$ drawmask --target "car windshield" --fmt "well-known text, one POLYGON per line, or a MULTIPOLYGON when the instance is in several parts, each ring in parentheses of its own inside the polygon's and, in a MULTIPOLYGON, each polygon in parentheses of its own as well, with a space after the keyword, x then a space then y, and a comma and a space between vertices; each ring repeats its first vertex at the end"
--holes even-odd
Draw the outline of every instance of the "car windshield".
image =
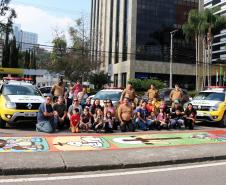
POLYGON ((208 92, 207 92, 203 92, 199 93, 195 98, 194 96, 194 100, 211 100, 220 101, 224 101, 225 99, 225 93, 208 92))
POLYGON ((24 86, 18 85, 4 85, 3 89, 2 90, 2 94, 5 95, 34 95, 41 96, 41 95, 38 89, 31 85, 22 85, 24 86))
POLYGON ((47 93, 51 93, 51 87, 45 87, 38 89, 40 90, 42 94, 47 93))
POLYGON ((109 99, 113 101, 119 101, 119 100, 121 96, 122 92, 114 91, 99 91, 94 97, 93 99, 97 99, 104 100, 109 99))

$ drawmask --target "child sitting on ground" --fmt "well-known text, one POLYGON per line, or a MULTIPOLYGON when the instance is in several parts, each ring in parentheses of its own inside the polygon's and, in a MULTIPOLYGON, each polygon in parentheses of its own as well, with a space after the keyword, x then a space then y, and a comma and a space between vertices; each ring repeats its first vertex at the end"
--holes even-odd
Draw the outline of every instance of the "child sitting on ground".
POLYGON ((159 130, 163 128, 168 128, 167 118, 166 113, 164 110, 164 109, 163 105, 161 108, 160 106, 159 112, 157 116, 157 129, 159 129, 159 130))
POLYGON ((149 117, 148 115, 148 119, 150 122, 149 130, 150 128, 150 130, 154 129, 156 125, 156 120, 157 122, 156 117, 156 116, 154 112, 152 112, 151 112, 149 117))
POLYGON ((80 118, 79 110, 80 109, 76 108, 73 110, 73 113, 71 117, 70 118, 70 128, 72 133, 78 133, 79 132, 79 128, 80 118))
POLYGON ((90 131, 88 130, 91 129, 93 125, 92 124, 92 116, 89 111, 89 108, 88 107, 84 108, 84 109, 83 113, 81 117, 80 127, 81 129, 86 131, 86 132, 90 131))
POLYGON ((106 134, 107 133, 112 133, 113 132, 113 128, 112 130, 114 122, 112 116, 111 112, 109 110, 106 114, 106 116, 104 120, 104 122, 105 126, 104 126, 106 134))
POLYGON ((97 133, 98 132, 99 132, 104 129, 104 119, 102 110, 98 108, 96 112, 96 114, 94 114, 94 127, 97 133))

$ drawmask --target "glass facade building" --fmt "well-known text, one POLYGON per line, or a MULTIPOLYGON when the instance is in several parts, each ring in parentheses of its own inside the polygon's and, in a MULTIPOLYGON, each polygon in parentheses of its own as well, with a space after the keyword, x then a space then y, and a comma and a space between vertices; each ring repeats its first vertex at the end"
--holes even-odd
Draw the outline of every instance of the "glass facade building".
POLYGON ((170 31, 177 29, 179 30, 174 37, 174 62, 179 63, 195 63, 195 51, 194 44, 186 41, 180 28, 186 22, 189 11, 198 7, 198 0, 137 0, 137 24, 136 47, 136 59, 140 60, 157 61, 161 61, 168 62, 170 57, 170 31))

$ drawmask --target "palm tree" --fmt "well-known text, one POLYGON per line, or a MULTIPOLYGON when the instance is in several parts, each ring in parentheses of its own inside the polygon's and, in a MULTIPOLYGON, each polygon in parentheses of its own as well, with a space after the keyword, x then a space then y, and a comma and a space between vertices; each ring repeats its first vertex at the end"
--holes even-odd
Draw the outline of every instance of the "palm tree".
POLYGON ((199 36, 200 36, 204 35, 205 27, 203 23, 205 22, 205 17, 197 10, 191 10, 189 13, 188 17, 188 21, 182 27, 182 29, 186 39, 191 41, 195 41, 196 55, 196 90, 197 92, 199 88, 198 83, 198 65, 199 61, 198 40, 199 36))
POLYGON ((199 89, 198 84, 198 68, 199 58, 198 43, 199 45, 198 39, 199 37, 203 39, 203 54, 204 52, 203 61, 203 81, 202 85, 205 86, 206 84, 206 75, 207 77, 208 85, 211 85, 211 68, 210 70, 212 55, 212 45, 213 35, 219 33, 222 29, 226 28, 226 17, 217 15, 214 13, 218 10, 216 9, 207 9, 200 11, 196 10, 192 10, 189 12, 187 24, 186 22, 182 27, 183 32, 187 40, 194 40, 195 38, 196 54, 196 90, 198 90, 199 89), (207 62, 205 59, 207 55, 207 62))
MULTIPOLYGON (((226 17, 224 16, 220 16, 215 14, 216 10, 217 11, 219 10, 215 8, 213 9, 205 9, 202 13, 205 19, 204 25, 205 31, 205 42, 204 44, 208 47, 203 48, 205 49, 207 48, 207 62, 204 63, 207 63, 206 69, 208 71, 206 72, 207 76, 208 85, 211 85, 211 73, 212 55, 212 47, 213 35, 220 33, 220 31, 226 28, 226 17)), ((204 81, 204 86, 206 83, 204 79, 204 81)), ((206 53, 205 51, 204 53, 206 53)))

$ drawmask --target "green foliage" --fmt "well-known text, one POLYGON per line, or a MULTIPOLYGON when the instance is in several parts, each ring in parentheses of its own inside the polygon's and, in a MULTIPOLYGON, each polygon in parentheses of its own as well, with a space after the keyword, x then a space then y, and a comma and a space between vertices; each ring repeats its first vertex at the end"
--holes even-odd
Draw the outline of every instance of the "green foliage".
POLYGON ((137 79, 130 79, 128 82, 132 84, 136 91, 147 91, 149 88, 151 84, 156 85, 154 86, 158 89, 161 89, 165 87, 165 86, 164 82, 161 81, 156 79, 149 79, 145 80, 137 79))
POLYGON ((104 85, 109 83, 111 82, 109 77, 108 74, 107 74, 102 71, 98 74, 94 74, 94 73, 89 76, 89 79, 90 83, 95 85, 95 89, 99 89, 103 88, 104 85))

